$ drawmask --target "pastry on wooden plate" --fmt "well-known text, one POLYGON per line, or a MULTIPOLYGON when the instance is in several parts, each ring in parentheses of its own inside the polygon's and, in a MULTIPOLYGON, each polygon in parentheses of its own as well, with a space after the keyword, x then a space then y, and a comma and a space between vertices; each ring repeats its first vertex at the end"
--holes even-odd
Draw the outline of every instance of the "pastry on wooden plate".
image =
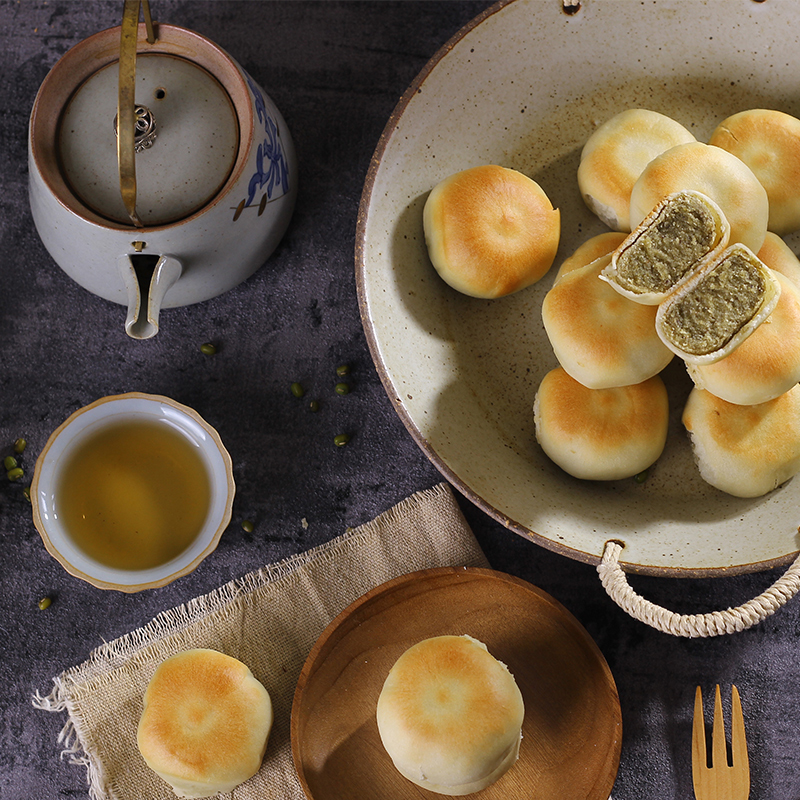
POLYGON ((800 120, 786 113, 772 109, 749 109, 730 116, 721 122, 711 135, 708 144, 720 147, 736 156, 750 168, 766 190, 769 202, 769 230, 782 235, 790 233, 800 228, 800 120))
POLYGON ((144 696, 144 708, 138 728, 137 741, 140 752, 148 766, 169 784, 178 797, 203 798, 230 791, 257 773, 262 762, 273 720, 272 704, 268 692, 241 661, 211 649, 191 649, 166 659, 155 671, 144 696))
POLYGON ((418 786, 443 795, 460 796, 480 791, 496 781, 512 767, 518 758, 524 714, 523 698, 514 678, 506 667, 491 655, 484 644, 469 636, 445 635, 422 640, 405 651, 391 669, 384 683, 377 703, 377 720, 381 741, 399 773, 418 786))
POLYGON ((661 113, 646 109, 636 108, 620 112, 599 126, 587 140, 582 150, 577 176, 580 191, 586 205, 594 213, 609 227, 617 231, 631 231, 629 208, 632 188, 647 164, 660 154, 677 145, 695 141, 694 135, 680 123, 661 113))
POLYGON ((669 415, 667 391, 660 375, 635 385, 605 389, 589 389, 570 377, 562 367, 547 372, 539 387, 534 402, 534 419, 537 440, 547 456, 565 471, 574 477, 589 480, 616 480, 631 477, 650 467, 660 457, 665 445, 668 431, 669 415))
POLYGON ((800 385, 774 399, 757 405, 739 405, 728 403, 705 390, 696 388, 691 391, 683 412, 683 423, 690 437, 694 455, 701 475, 706 482, 718 489, 734 496, 749 498, 761 496, 775 489, 800 471, 800 385))
POLYGON ((658 305, 681 283, 704 258, 723 249, 730 234, 730 226, 716 203, 701 193, 693 191, 681 191, 665 197, 612 254, 611 261, 599 275, 622 294, 639 303, 650 305, 658 305))
POLYGON ((467 169, 449 176, 435 186, 426 200, 423 211, 424 234, 431 262, 442 279, 459 292, 474 297, 488 299, 501 297, 523 289, 541 279, 552 266, 560 240, 560 214, 539 184, 519 171, 495 165, 485 165, 467 169))

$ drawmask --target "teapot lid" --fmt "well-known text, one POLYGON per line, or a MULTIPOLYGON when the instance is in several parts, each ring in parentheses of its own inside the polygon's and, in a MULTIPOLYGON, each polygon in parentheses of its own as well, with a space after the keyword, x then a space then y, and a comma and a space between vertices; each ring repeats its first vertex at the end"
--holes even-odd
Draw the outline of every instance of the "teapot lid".
MULTIPOLYGON (((139 218, 145 226, 165 225, 187 217, 209 203, 224 185, 232 171, 238 154, 240 133, 235 109, 230 97, 218 80, 202 66, 172 53, 142 53, 137 60, 135 94, 137 122, 136 175, 137 186, 136 207, 139 218)), ((84 80, 66 104, 59 123, 58 150, 63 177, 72 191, 87 207, 106 219, 125 224, 131 223, 120 190, 116 131, 119 61, 107 64, 84 80)))

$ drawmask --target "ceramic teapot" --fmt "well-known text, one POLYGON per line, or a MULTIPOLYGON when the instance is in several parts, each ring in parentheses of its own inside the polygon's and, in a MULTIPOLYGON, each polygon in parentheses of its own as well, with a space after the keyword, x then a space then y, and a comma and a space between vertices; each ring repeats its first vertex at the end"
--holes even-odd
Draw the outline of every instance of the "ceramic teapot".
POLYGON ((90 292, 127 307, 125 330, 132 338, 147 339, 158 331, 160 309, 202 302, 229 290, 251 276, 273 252, 289 224, 297 193, 297 165, 293 143, 286 122, 270 98, 230 55, 200 34, 180 27, 153 23, 145 0, 143 23, 139 0, 126 0, 121 26, 97 33, 73 47, 56 63, 40 87, 31 113, 29 129, 29 198, 36 229, 53 259, 69 276, 90 292))

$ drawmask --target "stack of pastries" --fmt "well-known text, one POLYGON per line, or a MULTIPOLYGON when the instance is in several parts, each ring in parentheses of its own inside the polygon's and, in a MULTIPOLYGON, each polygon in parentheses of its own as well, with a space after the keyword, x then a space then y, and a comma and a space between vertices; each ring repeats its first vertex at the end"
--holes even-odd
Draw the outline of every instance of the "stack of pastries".
POLYGON ((677 355, 694 383, 682 415, 701 476, 714 487, 735 496, 756 497, 773 490, 800 470, 800 262, 781 237, 800 228, 800 121, 783 112, 759 109, 737 113, 720 123, 706 144, 664 114, 635 108, 616 115, 593 132, 582 152, 577 182, 587 207, 613 230, 585 242, 561 267, 542 307, 543 323, 560 365, 542 380, 534 406, 537 439, 547 455, 570 474, 595 481, 635 476, 655 463, 667 440, 668 400, 659 372, 677 355))

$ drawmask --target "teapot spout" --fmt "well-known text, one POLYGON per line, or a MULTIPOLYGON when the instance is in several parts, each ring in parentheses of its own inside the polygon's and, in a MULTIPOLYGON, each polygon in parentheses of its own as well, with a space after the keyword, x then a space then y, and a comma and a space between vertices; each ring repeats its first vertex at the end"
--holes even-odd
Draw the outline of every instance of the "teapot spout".
POLYGON ((147 339, 152 337, 158 332, 160 310, 165 294, 181 276, 182 266, 179 260, 171 256, 142 254, 131 254, 118 257, 118 268, 127 291, 128 309, 125 325, 125 332, 133 339, 147 339))

